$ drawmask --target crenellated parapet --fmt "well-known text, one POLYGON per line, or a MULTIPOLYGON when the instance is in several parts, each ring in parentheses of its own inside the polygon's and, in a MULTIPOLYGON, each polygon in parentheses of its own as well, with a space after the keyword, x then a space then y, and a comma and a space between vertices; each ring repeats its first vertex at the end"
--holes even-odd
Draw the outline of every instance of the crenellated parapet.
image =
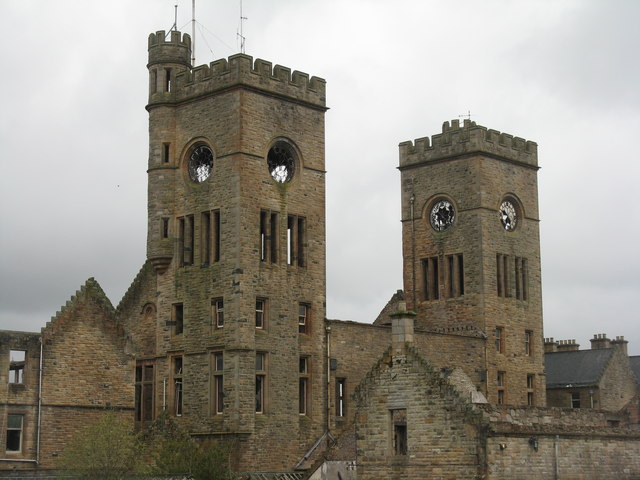
POLYGON ((222 59, 178 73, 170 91, 151 92, 148 109, 158 104, 179 103, 190 101, 203 96, 214 94, 239 87, 250 89, 304 103, 319 108, 325 109, 326 101, 325 79, 313 76, 278 65, 272 66, 271 62, 260 59, 253 60, 253 57, 243 54, 237 54, 226 59, 222 59))
POLYGON ((433 162, 448 158, 472 154, 484 154, 527 165, 537 168, 537 143, 481 126, 470 120, 464 120, 462 127, 459 120, 443 123, 442 133, 428 137, 418 138, 414 142, 408 141, 400 143, 400 169, 428 162, 433 162))
POLYGON ((148 42, 149 66, 161 63, 162 64, 176 63, 181 64, 188 68, 191 66, 191 37, 187 34, 182 34, 178 31, 171 31, 169 37, 166 36, 165 31, 159 31, 149 35, 148 42))

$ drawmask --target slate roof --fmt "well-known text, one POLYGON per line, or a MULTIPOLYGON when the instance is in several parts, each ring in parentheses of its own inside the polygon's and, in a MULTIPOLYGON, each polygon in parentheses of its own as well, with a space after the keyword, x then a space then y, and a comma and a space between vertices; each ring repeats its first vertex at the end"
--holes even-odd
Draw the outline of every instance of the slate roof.
POLYGON ((613 354, 613 349, 598 349, 594 350, 586 350, 562 352, 545 353, 546 388, 562 388, 596 386, 599 382, 609 360, 613 354))
POLYGON ((629 359, 631 367, 632 370, 635 375, 636 379, 637 382, 640 383, 640 356, 630 356, 629 359))

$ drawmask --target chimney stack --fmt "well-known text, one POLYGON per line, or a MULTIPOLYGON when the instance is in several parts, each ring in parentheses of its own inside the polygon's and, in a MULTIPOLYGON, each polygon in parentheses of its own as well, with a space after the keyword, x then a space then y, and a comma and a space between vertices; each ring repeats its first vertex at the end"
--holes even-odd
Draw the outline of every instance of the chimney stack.
POLYGON ((611 341, 611 345, 614 346, 619 346, 625 355, 628 355, 628 351, 627 346, 629 342, 623 338, 625 337, 623 336, 616 336, 615 340, 611 341))
POLYGON ((595 350, 598 349, 606 349, 611 348, 611 342, 607 335, 603 333, 604 334, 594 334, 594 338, 590 340, 591 344, 591 349, 595 350))
POLYGON ((400 301, 398 304, 398 311, 390 315, 392 330, 392 355, 402 355, 406 353, 406 345, 414 343, 414 319, 416 315, 415 313, 407 310, 405 301, 400 301))

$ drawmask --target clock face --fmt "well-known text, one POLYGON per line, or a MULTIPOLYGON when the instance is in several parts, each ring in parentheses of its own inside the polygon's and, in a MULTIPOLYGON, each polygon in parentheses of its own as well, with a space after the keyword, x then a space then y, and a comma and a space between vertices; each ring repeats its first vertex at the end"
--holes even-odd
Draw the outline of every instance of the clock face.
POLYGON ((271 176, 277 183, 286 183, 291 181, 293 177, 295 165, 295 159, 293 151, 289 145, 283 142, 279 142, 270 149, 267 159, 268 167, 271 176))
POLYGON ((435 231, 443 231, 449 228, 453 224, 455 217, 455 210, 450 201, 442 199, 436 202, 433 206, 430 213, 430 222, 435 231))
POLYGON ((514 231, 517 225, 517 216, 516 209, 513 203, 509 200, 504 200, 501 204, 499 208, 499 215, 503 226, 506 231, 514 231))
POLYGON ((211 174, 213 166, 213 154, 210 148, 204 145, 199 145, 191 153, 188 163, 188 170, 190 179, 196 183, 201 183, 208 179, 211 174))

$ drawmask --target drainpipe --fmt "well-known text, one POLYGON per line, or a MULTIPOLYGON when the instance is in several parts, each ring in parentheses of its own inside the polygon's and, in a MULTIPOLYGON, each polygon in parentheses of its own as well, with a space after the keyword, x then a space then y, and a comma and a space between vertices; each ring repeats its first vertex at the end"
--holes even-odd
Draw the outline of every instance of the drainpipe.
POLYGON ((330 374, 331 368, 331 350, 330 339, 331 327, 327 326, 325 329, 326 333, 327 355, 327 377, 326 400, 326 413, 327 417, 326 422, 326 431, 330 433, 330 415, 331 411, 330 402, 330 396, 331 378, 330 374))
POLYGON ((559 476, 559 470, 558 453, 558 449, 559 435, 555 435, 554 446, 554 480, 558 480, 559 476))
POLYGON ((414 209, 415 195, 413 189, 413 178, 412 180, 412 191, 410 199, 410 215, 411 219, 412 239, 412 246, 411 244, 412 251, 411 256, 412 254, 412 275, 413 297, 413 305, 411 305, 412 310, 417 310, 417 302, 416 298, 417 294, 416 277, 416 266, 415 249, 416 251, 415 243, 416 245, 415 236, 415 222, 414 209))
POLYGON ((38 396, 38 407, 37 414, 38 418, 37 422, 36 443, 36 463, 39 464, 40 450, 41 419, 42 399, 42 390, 43 368, 44 358, 43 341, 41 336, 40 339, 40 348, 39 371, 38 396))

